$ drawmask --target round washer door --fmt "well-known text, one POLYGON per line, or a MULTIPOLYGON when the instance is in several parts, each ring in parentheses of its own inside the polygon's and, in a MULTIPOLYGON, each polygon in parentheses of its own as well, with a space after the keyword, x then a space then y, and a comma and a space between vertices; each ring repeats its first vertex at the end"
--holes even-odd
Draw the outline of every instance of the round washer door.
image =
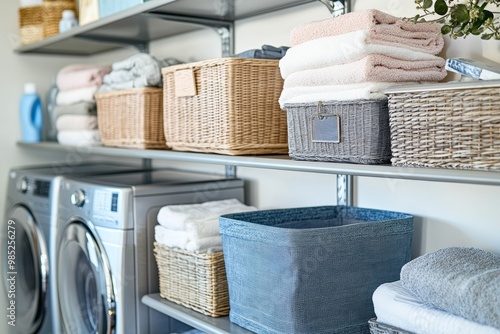
POLYGON ((57 284, 62 325, 67 333, 110 333, 114 332, 115 316, 115 300, 110 267, 106 254, 99 240, 88 226, 79 220, 69 223, 64 230, 58 250, 58 263, 57 284))
POLYGON ((7 299, 8 307, 13 301, 15 308, 15 331, 19 333, 34 333, 38 331, 44 319, 46 312, 46 303, 48 279, 48 254, 45 240, 42 232, 30 211, 22 205, 15 205, 8 213, 4 228, 6 241, 1 244, 5 250, 6 258, 2 260, 3 264, 1 268, 7 299))

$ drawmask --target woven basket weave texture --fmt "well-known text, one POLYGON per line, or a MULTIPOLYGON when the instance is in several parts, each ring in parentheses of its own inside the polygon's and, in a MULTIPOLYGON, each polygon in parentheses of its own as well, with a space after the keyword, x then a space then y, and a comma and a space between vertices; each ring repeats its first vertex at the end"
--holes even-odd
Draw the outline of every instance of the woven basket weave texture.
POLYGON ((284 83, 280 74, 277 60, 233 58, 222 58, 162 68, 164 84, 164 127, 167 144, 175 150, 218 153, 233 155, 258 154, 281 154, 288 153, 286 114, 280 109, 278 101, 284 83), (182 70, 192 70, 195 82, 196 95, 176 97, 176 72, 182 70))
POLYGON ((129 148, 150 149, 167 149, 163 129, 163 115, 162 100, 163 92, 162 88, 145 87, 147 88, 138 88, 101 93, 96 94, 98 127, 102 143, 105 146, 125 147, 129 148))
POLYGON ((42 6, 33 6, 31 7, 23 7, 19 8, 19 25, 20 41, 23 45, 32 43, 44 39, 44 28, 42 14, 42 6))
POLYGON ((382 323, 378 322, 375 318, 371 318, 368 322, 371 334, 413 334, 413 333, 403 330, 399 328, 382 323))
POLYGON ((208 316, 217 317, 229 315, 229 299, 223 252, 209 253, 199 253, 191 252, 175 248, 167 247, 155 242, 154 245, 154 252, 158 267, 159 277, 160 295, 164 298, 194 310, 208 316))
POLYGON ((45 0, 42 4, 42 12, 44 31, 44 37, 46 38, 55 35, 59 33, 59 23, 62 17, 62 12, 65 10, 72 10, 75 12, 75 16, 78 18, 76 5, 75 1, 68 0, 68 1, 63 0, 53 1, 49 1, 45 0))

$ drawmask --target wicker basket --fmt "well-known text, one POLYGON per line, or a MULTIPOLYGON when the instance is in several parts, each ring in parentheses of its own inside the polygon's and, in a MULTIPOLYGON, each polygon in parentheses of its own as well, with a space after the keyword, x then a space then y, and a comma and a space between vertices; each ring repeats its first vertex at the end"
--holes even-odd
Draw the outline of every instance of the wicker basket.
POLYGON ((500 81, 480 81, 478 82, 458 82, 442 84, 395 87, 386 91, 389 97, 389 106, 392 154, 392 164, 398 166, 441 167, 445 168, 468 169, 500 170, 500 81))
POLYGON ((371 318, 368 322, 371 334, 413 334, 413 333, 406 331, 403 330, 383 323, 377 322, 375 318, 371 318))
POLYGON ((391 157, 389 123, 387 100, 359 100, 355 101, 332 101, 314 104, 285 104, 288 117, 289 154, 293 159, 300 160, 346 162, 366 164, 374 164, 389 163, 391 157), (327 127, 325 129, 322 123, 326 123, 327 127), (325 136, 320 132, 326 132, 325 136))
POLYGON ((68 0, 68 1, 63 0, 55 1, 50 1, 44 0, 42 4, 42 12, 44 31, 44 37, 46 38, 55 35, 59 33, 59 23, 62 17, 62 12, 65 10, 73 10, 77 18, 77 11, 75 1, 68 0))
POLYGON ((167 149, 163 131, 162 88, 157 88, 148 87, 144 88, 139 88, 101 93, 96 94, 98 125, 102 143, 105 146, 125 147, 129 148, 152 149, 167 149))
POLYGON ((175 248, 167 247, 155 242, 154 245, 154 253, 158 267, 160 294, 162 297, 206 315, 214 317, 225 316, 229 314, 229 299, 223 252, 210 253, 212 254, 191 252, 175 248))
POLYGON ((33 6, 31 7, 25 7, 19 8, 19 24, 20 40, 21 44, 29 44, 38 41, 42 40, 44 37, 44 28, 42 14, 42 6, 33 6))
POLYGON ((280 74, 277 60, 234 58, 217 59, 162 68, 164 83, 164 125, 167 144, 175 150, 218 153, 233 155, 258 154, 283 154, 288 152, 286 115, 279 107, 278 99, 282 91, 283 81, 280 74))

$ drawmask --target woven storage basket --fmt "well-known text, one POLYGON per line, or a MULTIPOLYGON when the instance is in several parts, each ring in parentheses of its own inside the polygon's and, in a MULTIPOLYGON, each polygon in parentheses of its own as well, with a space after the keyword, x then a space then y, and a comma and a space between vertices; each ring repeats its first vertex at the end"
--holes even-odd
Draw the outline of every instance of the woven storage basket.
POLYGON ((302 160, 345 162, 368 164, 389 163, 391 156, 389 122, 387 100, 359 100, 357 101, 332 101, 314 104, 285 104, 288 118, 288 130, 289 154, 293 159, 302 160), (332 117, 336 118, 337 129, 332 129, 332 132, 339 133, 336 137, 338 142, 327 141, 315 138, 313 134, 313 122, 319 123, 326 122, 332 117))
POLYGON ((42 6, 33 6, 31 7, 25 7, 19 8, 19 24, 20 38, 21 44, 28 44, 44 39, 44 28, 42 14, 42 6))
POLYGON ((62 17, 62 12, 65 10, 73 10, 77 18, 77 11, 75 1, 49 1, 45 0, 42 4, 42 12, 44 31, 44 37, 46 38, 55 35, 59 33, 59 23, 62 17))
POLYGON ((145 87, 147 88, 139 88, 101 93, 96 94, 98 126, 103 146, 110 146, 134 148, 149 149, 167 149, 163 129, 163 122, 162 99, 163 92, 162 88, 145 87))
POLYGON ((174 150, 206 152, 234 155, 257 154, 282 154, 288 152, 286 114, 280 110, 278 99, 282 91, 283 81, 280 74, 277 60, 233 58, 217 59, 162 68, 164 83, 164 125, 167 142, 174 150))
POLYGON ((500 81, 481 81, 477 82, 459 82, 442 84, 394 87, 385 91, 389 97, 389 107, 392 155, 392 164, 398 166, 413 166, 469 169, 500 170, 500 81))
POLYGON ((226 274, 225 270, 223 252, 210 253, 212 254, 191 252, 175 248, 167 247, 155 242, 154 245, 154 252, 158 267, 160 294, 162 297, 206 315, 214 317, 225 316, 229 314, 229 299, 226 274))
POLYGON ((405 331, 399 328, 382 323, 378 322, 375 318, 371 318, 368 322, 371 334, 414 334, 411 332, 405 331))

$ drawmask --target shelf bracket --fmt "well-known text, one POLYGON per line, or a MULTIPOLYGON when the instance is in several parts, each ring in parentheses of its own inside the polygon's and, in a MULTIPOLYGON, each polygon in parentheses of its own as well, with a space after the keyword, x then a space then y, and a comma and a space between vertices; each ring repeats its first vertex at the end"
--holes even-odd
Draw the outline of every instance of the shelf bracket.
POLYGON ((228 179, 235 179, 236 177, 236 170, 237 170, 235 165, 225 165, 225 177, 228 179))
POLYGON ((353 206, 353 176, 349 175, 337 174, 337 205, 353 206))
POLYGON ((234 26, 233 22, 221 20, 217 20, 204 18, 194 17, 186 17, 158 12, 152 12, 142 13, 141 15, 149 17, 171 21, 186 23, 197 25, 207 28, 207 27, 213 29, 217 33, 218 33, 221 39, 221 49, 222 57, 226 57, 234 54, 234 26))
POLYGON ((351 0, 318 0, 321 2, 327 7, 330 12, 334 17, 342 15, 351 12, 351 0))

